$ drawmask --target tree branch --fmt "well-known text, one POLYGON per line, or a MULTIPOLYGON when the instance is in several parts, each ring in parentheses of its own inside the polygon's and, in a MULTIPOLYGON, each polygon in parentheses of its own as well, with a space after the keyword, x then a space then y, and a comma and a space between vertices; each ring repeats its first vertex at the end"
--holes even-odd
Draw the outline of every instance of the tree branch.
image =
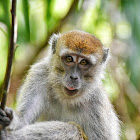
POLYGON ((6 72, 3 85, 2 90, 2 96, 1 107, 0 105, 1 109, 2 109, 6 108, 5 107, 6 102, 8 93, 9 92, 10 78, 11 74, 12 64, 14 53, 14 47, 16 42, 17 36, 17 30, 16 15, 16 0, 12 0, 12 8, 11 10, 12 20, 11 35, 9 47, 8 58, 7 63, 6 72))

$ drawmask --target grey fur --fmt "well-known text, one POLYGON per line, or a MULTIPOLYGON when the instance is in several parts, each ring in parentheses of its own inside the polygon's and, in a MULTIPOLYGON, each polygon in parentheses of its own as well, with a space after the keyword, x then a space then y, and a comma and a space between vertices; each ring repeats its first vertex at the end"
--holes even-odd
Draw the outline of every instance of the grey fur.
POLYGON ((53 34, 51 37, 50 42, 49 40, 49 44, 50 44, 52 48, 53 54, 56 52, 56 47, 57 41, 60 35, 61 34, 53 34))
POLYGON ((79 132, 76 126, 74 126, 71 124, 63 122, 53 121, 48 121, 50 122, 45 122, 37 123, 30 125, 25 126, 22 128, 18 130, 12 131, 8 133, 7 132, 7 136, 5 136, 5 140, 80 140, 79 137, 79 132))
POLYGON ((108 56, 109 48, 104 48, 103 50, 104 54, 103 59, 103 63, 106 62, 108 56))
MULTIPOLYGON (((89 71, 93 75, 93 79, 84 79, 82 83, 83 89, 79 96, 73 98, 62 95, 61 85, 63 82, 63 76, 62 72, 57 71, 56 68, 57 66, 61 65, 59 56, 56 52, 53 56, 50 52, 50 55, 36 64, 32 66, 22 87, 21 87, 18 99, 18 108, 14 114, 14 118, 9 128, 11 132, 7 134, 10 140, 54 140, 78 140, 79 133, 77 129, 73 126, 67 123, 69 121, 73 121, 80 125, 88 137, 89 140, 119 140, 120 128, 119 121, 109 100, 103 88, 101 80, 102 71, 104 67, 101 63, 98 65, 94 66, 94 70, 89 71), (41 115, 44 115, 44 119, 50 122, 43 122, 34 124, 41 115)), ((56 41, 58 39, 54 39, 50 42, 54 45, 56 41)), ((105 61, 107 56, 105 55, 105 61)))

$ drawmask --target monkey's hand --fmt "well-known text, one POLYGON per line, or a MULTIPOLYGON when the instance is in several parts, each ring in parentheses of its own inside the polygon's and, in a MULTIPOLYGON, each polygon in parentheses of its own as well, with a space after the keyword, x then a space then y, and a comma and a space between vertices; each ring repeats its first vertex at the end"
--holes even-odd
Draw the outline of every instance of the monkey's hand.
POLYGON ((82 129, 81 129, 80 125, 76 124, 78 123, 72 122, 68 122, 68 123, 73 125, 77 127, 79 131, 80 136, 80 140, 88 140, 87 136, 86 135, 82 129))
POLYGON ((9 126, 13 118, 13 110, 10 108, 6 107, 5 110, 0 109, 0 130, 4 127, 5 127, 9 126))

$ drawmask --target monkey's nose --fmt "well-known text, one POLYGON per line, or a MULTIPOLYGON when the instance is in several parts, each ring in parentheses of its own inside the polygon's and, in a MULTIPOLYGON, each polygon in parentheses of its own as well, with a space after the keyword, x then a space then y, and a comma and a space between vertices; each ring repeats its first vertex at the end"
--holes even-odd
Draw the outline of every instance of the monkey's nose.
POLYGON ((70 79, 75 81, 79 78, 75 76, 70 76, 70 79))

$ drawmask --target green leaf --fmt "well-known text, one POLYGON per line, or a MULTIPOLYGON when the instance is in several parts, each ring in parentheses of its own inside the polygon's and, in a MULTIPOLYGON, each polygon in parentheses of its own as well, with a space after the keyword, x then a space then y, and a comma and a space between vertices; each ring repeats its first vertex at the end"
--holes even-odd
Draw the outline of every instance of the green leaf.
POLYGON ((29 16, 29 4, 27 0, 22 0, 23 8, 23 12, 25 23, 25 27, 26 37, 27 41, 30 41, 30 29, 29 16))

